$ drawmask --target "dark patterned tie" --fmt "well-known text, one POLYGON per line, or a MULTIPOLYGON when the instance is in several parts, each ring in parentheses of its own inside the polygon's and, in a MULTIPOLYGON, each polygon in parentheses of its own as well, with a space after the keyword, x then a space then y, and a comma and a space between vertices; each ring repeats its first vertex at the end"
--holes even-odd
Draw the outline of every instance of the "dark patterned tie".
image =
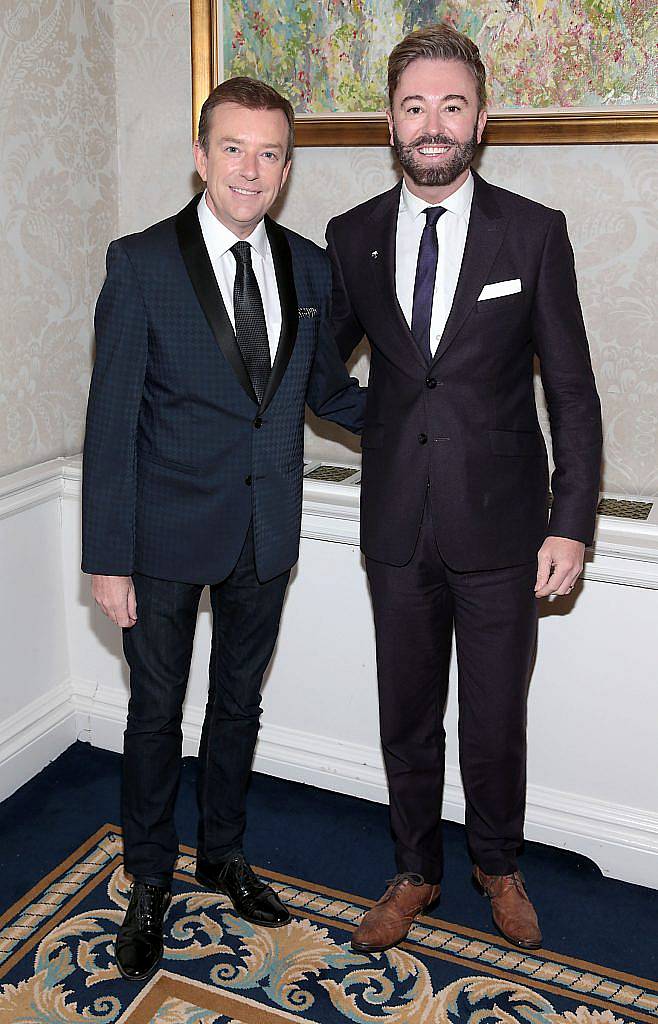
POLYGON ((251 261, 251 245, 245 241, 239 241, 230 248, 236 260, 236 272, 233 293, 236 340, 259 403, 262 401, 271 370, 270 351, 262 299, 251 261))
POLYGON ((445 211, 442 206, 425 208, 426 224, 422 233, 418 255, 414 288, 411 331, 419 346, 429 361, 431 360, 430 341, 430 329, 436 272, 438 259, 438 243, 436 229, 437 221, 445 211))

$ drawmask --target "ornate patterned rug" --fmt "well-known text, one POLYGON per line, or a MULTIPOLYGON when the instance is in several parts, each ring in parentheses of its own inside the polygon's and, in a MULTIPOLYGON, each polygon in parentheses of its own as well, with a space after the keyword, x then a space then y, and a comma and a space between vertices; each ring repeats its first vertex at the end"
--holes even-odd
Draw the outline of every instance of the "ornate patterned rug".
POLYGON ((311 883, 262 871, 293 911, 295 920, 286 928, 271 930, 255 927, 233 915, 225 897, 200 890, 194 879, 194 850, 181 846, 175 891, 166 922, 165 956, 160 971, 143 987, 122 980, 113 962, 113 937, 127 905, 130 887, 122 868, 122 837, 117 827, 107 824, 0 917, 0 1024, 281 1024, 292 1021, 325 1024, 356 1022, 408 1024, 491 1024, 613 1024, 617 1021, 658 1022, 658 983, 542 950, 529 954, 511 949, 500 938, 428 917, 420 919, 401 948, 371 956, 356 955, 349 947, 350 932, 369 901, 311 883))

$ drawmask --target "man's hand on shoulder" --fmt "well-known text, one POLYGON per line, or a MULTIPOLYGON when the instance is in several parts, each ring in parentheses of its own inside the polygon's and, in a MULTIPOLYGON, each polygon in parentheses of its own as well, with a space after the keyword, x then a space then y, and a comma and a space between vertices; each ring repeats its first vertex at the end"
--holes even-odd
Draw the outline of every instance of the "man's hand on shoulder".
POLYGON ((548 536, 538 552, 538 569, 534 595, 539 599, 553 594, 563 596, 571 592, 576 581, 582 571, 583 567, 585 545, 581 542, 567 538, 548 536))
POLYGON ((120 627, 128 628, 133 626, 137 620, 136 596, 131 576, 120 576, 92 575, 92 596, 105 615, 120 627))

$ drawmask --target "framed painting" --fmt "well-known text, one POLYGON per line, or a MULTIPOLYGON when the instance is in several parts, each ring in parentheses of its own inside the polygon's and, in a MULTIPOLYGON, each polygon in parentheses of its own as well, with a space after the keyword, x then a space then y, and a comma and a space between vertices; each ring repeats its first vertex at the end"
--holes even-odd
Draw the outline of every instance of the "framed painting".
POLYGON ((655 0, 352 0, 191 0, 193 99, 193 132, 203 100, 215 84, 227 77, 243 74, 265 79, 291 100, 297 116, 297 144, 331 146, 387 145, 388 135, 384 113, 387 56, 394 45, 411 29, 443 19, 476 40, 487 68, 490 102, 485 141, 490 144, 624 143, 658 141, 658 33, 655 0))

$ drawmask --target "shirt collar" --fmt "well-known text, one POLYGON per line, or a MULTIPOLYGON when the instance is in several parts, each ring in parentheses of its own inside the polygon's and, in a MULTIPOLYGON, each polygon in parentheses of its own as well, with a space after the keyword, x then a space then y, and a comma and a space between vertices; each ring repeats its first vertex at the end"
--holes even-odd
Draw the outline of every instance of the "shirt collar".
MULTIPOLYGON (((439 204, 443 208, 459 217, 466 217, 470 211, 474 190, 474 182, 473 175, 469 172, 467 179, 458 189, 439 204)), ((401 192, 400 207, 415 221, 431 204, 413 194, 408 188, 405 181, 403 180, 401 192)))
MULTIPOLYGON (((218 258, 226 254, 236 242, 241 240, 211 212, 206 201, 206 194, 205 190, 197 207, 197 211, 204 239, 211 252, 211 256, 218 258)), ((265 226, 264 220, 261 220, 254 229, 250 236, 245 239, 264 260, 269 252, 269 243, 265 226)))

